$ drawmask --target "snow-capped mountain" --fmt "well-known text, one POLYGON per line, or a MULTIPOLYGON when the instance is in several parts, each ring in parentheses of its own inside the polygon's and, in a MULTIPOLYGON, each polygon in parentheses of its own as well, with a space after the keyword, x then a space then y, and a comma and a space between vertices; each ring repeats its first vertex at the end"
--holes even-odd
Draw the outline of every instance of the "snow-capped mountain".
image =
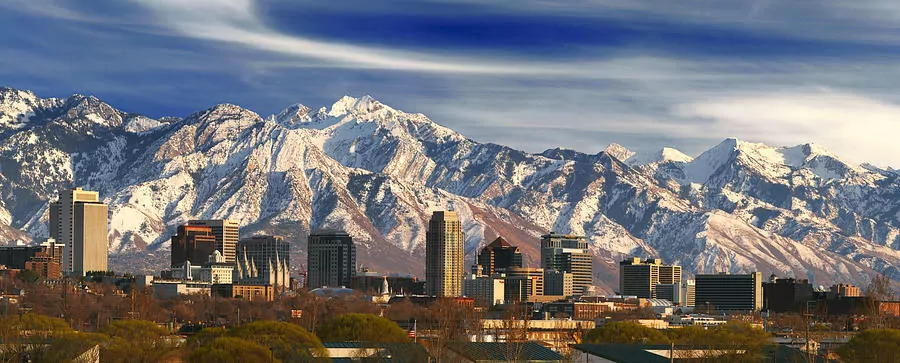
POLYGON ((344 228, 359 245, 359 263, 387 272, 423 273, 424 236, 430 213, 453 204, 463 220, 469 254, 499 234, 521 247, 530 266, 537 266, 539 235, 553 231, 587 235, 595 261, 595 283, 607 292, 615 288, 617 260, 629 255, 654 256, 683 265, 687 272, 752 271, 812 279, 817 285, 843 281, 864 285, 875 270, 900 281, 900 184, 896 171, 848 163, 816 144, 782 148, 729 139, 694 158, 670 148, 642 156, 616 144, 596 155, 556 148, 536 155, 493 144, 478 143, 420 115, 396 110, 370 97, 344 97, 328 107, 312 108, 298 103, 266 118, 235 105, 222 104, 186 117, 155 119, 123 112, 95 98, 77 95, 64 99, 40 99, 31 92, 0 88, 0 229, 8 241, 46 238, 47 205, 58 189, 74 186, 97 190, 110 206, 110 250, 115 269, 161 268, 170 237, 179 223, 196 218, 227 218, 241 221, 243 236, 261 232, 284 234, 295 248, 294 268, 303 268, 308 231, 324 227, 344 228))

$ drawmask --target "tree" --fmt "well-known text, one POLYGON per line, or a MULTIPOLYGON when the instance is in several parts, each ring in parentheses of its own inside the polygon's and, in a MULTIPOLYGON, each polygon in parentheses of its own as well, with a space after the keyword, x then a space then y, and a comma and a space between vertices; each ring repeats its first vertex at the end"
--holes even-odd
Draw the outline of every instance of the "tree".
POLYGON ((299 326, 289 323, 273 321, 259 321, 238 326, 228 332, 228 336, 245 339, 267 347, 271 350, 275 357, 284 362, 305 362, 314 360, 318 357, 327 357, 327 352, 318 337, 299 326))
POLYGON ((707 329, 697 326, 691 326, 667 331, 670 340, 680 347, 696 348, 700 351, 705 350, 718 351, 712 355, 706 356, 699 352, 700 356, 685 356, 679 357, 702 360, 738 362, 754 362, 762 360, 763 349, 769 342, 769 336, 766 332, 747 323, 737 321, 707 329))
POLYGON ((37 282, 42 278, 37 272, 30 270, 23 270, 17 274, 16 273, 16 278, 28 284, 32 284, 37 282))
POLYGON ((227 331, 223 328, 219 327, 212 327, 208 328, 204 328, 197 333, 190 337, 187 342, 188 349, 193 349, 199 347, 204 346, 211 343, 219 338, 227 335, 227 331))
POLYGON ((97 333, 72 332, 56 335, 50 340, 45 348, 31 357, 34 362, 62 362, 71 361, 92 349, 98 348, 94 353, 99 357, 99 348, 108 341, 109 337, 103 334, 97 333))
POLYGON ((883 315, 878 308, 878 303, 882 301, 893 300, 895 295, 889 278, 882 274, 875 274, 865 290, 865 303, 866 313, 873 318, 872 324, 876 327, 884 327, 883 315))
POLYGON ((64 320, 32 313, 19 316, 11 315, 0 319, 0 344, 5 348, 0 351, 0 361, 19 361, 22 356, 27 355, 31 357, 40 355, 48 342, 56 336, 73 332, 64 320))
POLYGON ((408 334, 394 322, 375 315, 367 314, 352 313, 338 316, 328 321, 317 330, 317 334, 322 341, 331 342, 349 341, 362 342, 378 342, 382 343, 397 342, 409 342, 408 334))
POLYGON ((176 348, 174 341, 170 339, 166 330, 153 322, 140 320, 120 320, 113 322, 103 329, 103 333, 110 336, 108 343, 104 346, 101 353, 104 357, 104 361, 115 362, 156 362, 176 348))
POLYGON ((611 322, 590 331, 584 337, 583 342, 591 344, 608 343, 633 344, 665 344, 669 342, 669 339, 659 331, 634 322, 624 321, 619 322, 611 322))
POLYGON ((219 337, 208 343, 198 347, 191 352, 189 356, 189 361, 194 362, 205 363, 232 362, 236 363, 247 362, 271 362, 275 361, 270 350, 266 347, 245 339, 230 337, 219 337))
POLYGON ((879 363, 896 362, 900 354, 900 330, 894 329, 874 329, 867 330, 855 335, 848 343, 838 348, 837 353, 844 361, 849 363, 862 362, 879 363))

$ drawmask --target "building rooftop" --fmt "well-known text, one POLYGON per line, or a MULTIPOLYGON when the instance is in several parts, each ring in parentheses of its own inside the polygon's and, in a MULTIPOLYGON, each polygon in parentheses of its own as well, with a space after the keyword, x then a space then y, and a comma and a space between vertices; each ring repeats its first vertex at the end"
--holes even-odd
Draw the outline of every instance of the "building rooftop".
MULTIPOLYGON (((576 350, 600 357, 610 362, 627 362, 660 363, 696 361, 696 358, 680 358, 679 354, 686 356, 701 354, 715 354, 716 350, 721 348, 700 347, 674 346, 674 359, 669 358, 672 347, 668 345, 642 345, 620 344, 577 344, 571 346, 576 350)), ((799 350, 793 348, 777 345, 764 348, 763 356, 767 358, 761 362, 792 362, 805 361, 805 354, 799 350)), ((815 362, 835 362, 824 358, 820 356, 815 358, 815 362)))
POLYGON ((506 240, 501 237, 497 237, 494 241, 484 247, 487 248, 507 248, 514 247, 506 241, 506 240))
POLYGON ((326 235, 350 236, 349 235, 346 231, 338 229, 330 228, 320 228, 311 233, 312 236, 325 235, 326 235))
POLYGON ((330 352, 329 362, 359 362, 363 357, 359 357, 359 352, 355 351, 351 353, 349 357, 338 357, 334 356, 337 350, 346 350, 373 349, 381 350, 373 357, 364 357, 366 358, 374 358, 379 362, 424 362, 432 360, 425 348, 421 345, 413 342, 403 343, 380 343, 358 342, 323 342, 323 346, 330 352))
POLYGON ((481 342, 453 343, 447 346, 449 349, 462 356, 474 361, 491 361, 489 362, 502 361, 535 362, 556 362, 564 359, 561 355, 535 342, 530 341, 521 343, 511 348, 509 343, 501 342, 481 342), (511 352, 517 352, 519 356, 515 357, 509 356, 511 352))

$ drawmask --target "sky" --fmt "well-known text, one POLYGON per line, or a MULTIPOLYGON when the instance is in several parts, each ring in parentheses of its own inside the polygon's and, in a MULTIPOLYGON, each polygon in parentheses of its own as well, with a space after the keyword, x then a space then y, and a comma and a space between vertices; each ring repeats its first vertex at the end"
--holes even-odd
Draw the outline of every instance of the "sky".
POLYGON ((614 142, 643 153, 670 146, 694 156, 729 137, 787 147, 814 141, 849 161, 900 168, 900 94, 894 90, 900 82, 900 3, 895 0, 633 0, 494 0, 334 1, 244 0, 0 0, 0 85, 31 90, 43 97, 66 97, 75 93, 92 94, 120 109, 153 117, 185 116, 219 103, 235 103, 266 117, 298 102, 314 108, 329 106, 344 95, 359 97, 367 94, 396 109, 420 113, 477 141, 497 143, 535 153, 557 146, 595 154, 614 142))

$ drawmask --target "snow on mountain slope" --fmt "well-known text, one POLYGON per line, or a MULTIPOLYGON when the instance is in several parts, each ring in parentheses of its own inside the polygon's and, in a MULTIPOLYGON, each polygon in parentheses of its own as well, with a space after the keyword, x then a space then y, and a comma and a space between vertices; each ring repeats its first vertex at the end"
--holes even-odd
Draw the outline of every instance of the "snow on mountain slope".
POLYGON ((551 230, 586 235, 595 259, 597 285, 608 292, 615 288, 616 262, 626 256, 657 257, 684 264, 687 273, 749 270, 812 278, 818 285, 843 280, 863 285, 874 270, 900 281, 900 177, 891 171, 856 166, 813 144, 783 148, 729 139, 693 159, 671 148, 640 156, 616 144, 595 155, 558 148, 534 155, 499 145, 477 143, 420 115, 396 110, 370 97, 343 97, 329 107, 311 108, 298 103, 267 119, 236 105, 222 104, 181 119, 152 119, 119 111, 95 98, 77 95, 64 100, 41 100, 29 92, 5 89, 0 92, 0 111, 7 118, 15 112, 17 126, 4 133, 0 142, 0 187, 7 198, 0 202, 0 232, 23 230, 38 238, 46 235, 46 206, 57 189, 76 185, 100 191, 110 206, 110 249, 116 262, 134 268, 156 268, 177 225, 194 218, 231 218, 242 222, 242 235, 264 232, 284 234, 294 246, 296 268, 302 268, 306 233, 320 227, 345 228, 360 245, 360 263, 380 270, 423 273, 424 237, 430 213, 453 204, 463 219, 468 255, 499 234, 521 247, 530 266, 537 266, 539 236, 551 230), (23 123, 20 115, 33 115, 23 123))
POLYGON ((673 162, 689 163, 689 162, 693 161, 693 158, 676 149, 665 147, 656 152, 648 154, 644 154, 636 153, 622 161, 626 162, 626 164, 637 167, 651 164, 655 164, 673 162))

